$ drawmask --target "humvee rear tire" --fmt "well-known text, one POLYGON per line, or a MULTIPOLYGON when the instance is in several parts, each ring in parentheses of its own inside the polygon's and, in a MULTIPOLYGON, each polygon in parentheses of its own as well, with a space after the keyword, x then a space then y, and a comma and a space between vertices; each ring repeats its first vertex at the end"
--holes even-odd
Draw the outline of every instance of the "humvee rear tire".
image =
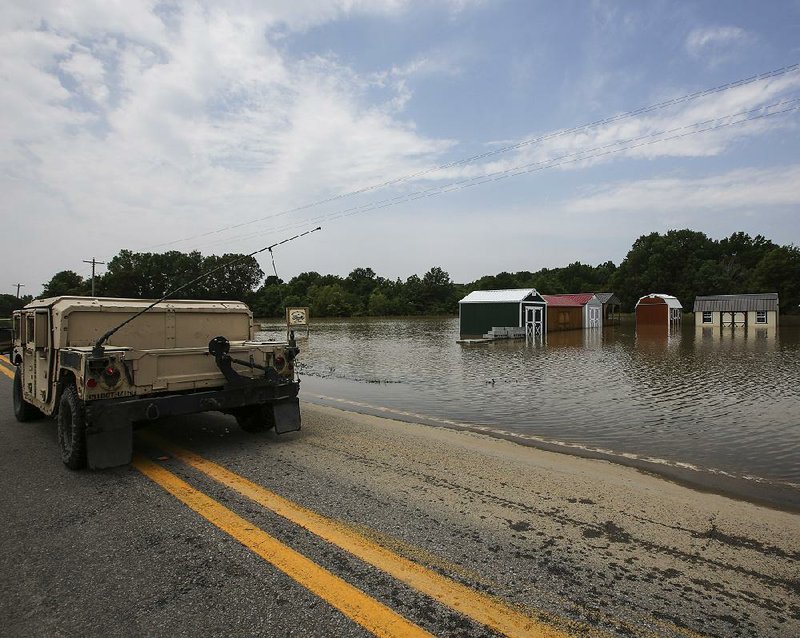
POLYGON ((272 406, 268 404, 263 405, 249 406, 239 409, 235 414, 236 419, 238 424, 244 431, 252 433, 262 432, 270 429, 275 426, 272 406))
POLYGON ((25 422, 30 421, 42 416, 42 413, 32 405, 24 400, 22 390, 22 376, 19 365, 15 369, 13 381, 13 402, 15 418, 20 422, 25 422))
POLYGON ((59 408, 57 420, 58 424, 58 439, 63 463, 70 469, 77 470, 86 466, 86 422, 84 404, 78 397, 76 388, 72 385, 68 385, 64 390, 59 401, 59 408))

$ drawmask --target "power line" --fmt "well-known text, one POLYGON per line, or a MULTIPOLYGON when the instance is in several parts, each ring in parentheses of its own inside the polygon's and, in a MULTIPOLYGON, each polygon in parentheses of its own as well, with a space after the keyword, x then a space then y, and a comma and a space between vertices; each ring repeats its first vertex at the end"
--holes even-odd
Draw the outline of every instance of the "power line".
MULTIPOLYGON (((579 150, 549 159, 522 164, 474 177, 458 180, 445 184, 328 213, 309 219, 287 224, 272 231, 279 232, 301 225, 328 222, 417 200, 460 190, 483 184, 521 175, 589 160, 704 133, 800 110, 800 98, 791 98, 765 106, 665 130, 650 133, 591 148, 579 150)), ((264 232, 259 231, 226 239, 215 244, 222 245, 259 236, 264 232)))
MULTIPOLYGON (((702 126, 708 123, 772 108, 793 101, 789 100, 775 104, 688 125, 624 140, 618 140, 604 146, 581 150, 558 157, 529 164, 520 165, 503 170, 387 198, 301 220, 293 221, 271 229, 270 232, 279 232, 326 221, 330 221, 466 188, 490 181, 498 181, 505 178, 587 160, 711 130, 762 118, 755 117, 678 135, 668 139, 650 139, 686 129, 702 126), (644 142, 629 146, 618 146, 640 141, 644 142)), ((629 111, 584 125, 578 126, 522 141, 505 147, 431 168, 398 178, 249 221, 226 226, 212 231, 152 246, 150 248, 169 245, 216 234, 264 221, 403 182, 435 171, 466 164, 540 142, 583 131, 710 95, 798 71, 800 64, 793 64, 784 67, 629 111)), ((217 246, 264 235, 266 229, 194 246, 212 245, 217 246)), ((767 117, 795 110, 790 107, 778 113, 769 113, 767 117)))
POLYGON ((376 184, 281 211, 255 219, 225 226, 203 233, 149 246, 146 249, 168 246, 221 233, 250 225, 270 219, 309 209, 318 206, 402 183, 438 171, 460 166, 535 144, 609 124, 718 93, 797 71, 800 67, 799 62, 776 69, 706 89, 631 110, 586 124, 564 129, 544 135, 520 141, 514 144, 450 162, 376 184))

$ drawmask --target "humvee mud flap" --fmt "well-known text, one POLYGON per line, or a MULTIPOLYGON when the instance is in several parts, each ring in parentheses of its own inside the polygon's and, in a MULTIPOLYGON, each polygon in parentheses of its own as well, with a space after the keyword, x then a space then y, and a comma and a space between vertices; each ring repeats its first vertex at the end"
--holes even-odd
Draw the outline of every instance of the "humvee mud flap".
POLYGON ((272 408, 276 433, 281 434, 299 430, 301 425, 297 383, 274 384, 268 381, 255 380, 244 384, 240 384, 220 390, 125 400, 99 400, 87 405, 88 421, 86 432, 87 460, 88 466, 94 470, 128 464, 132 458, 132 434, 134 424, 151 421, 164 417, 185 415, 210 411, 230 412, 237 408, 261 404, 266 409, 272 408))

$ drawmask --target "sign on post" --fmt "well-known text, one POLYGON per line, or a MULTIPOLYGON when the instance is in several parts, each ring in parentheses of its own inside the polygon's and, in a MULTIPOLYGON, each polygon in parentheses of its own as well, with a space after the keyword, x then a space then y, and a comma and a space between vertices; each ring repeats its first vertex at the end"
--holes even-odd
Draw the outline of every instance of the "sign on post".
POLYGON ((309 331, 309 307, 286 307, 286 315, 287 329, 292 330, 299 328, 305 327, 307 335, 309 331))

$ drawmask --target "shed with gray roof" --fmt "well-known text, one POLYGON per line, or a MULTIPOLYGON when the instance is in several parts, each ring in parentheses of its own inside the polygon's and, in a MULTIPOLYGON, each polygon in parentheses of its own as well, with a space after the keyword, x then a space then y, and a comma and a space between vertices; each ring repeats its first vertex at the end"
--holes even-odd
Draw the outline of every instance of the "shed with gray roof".
POLYGON ((748 326, 773 327, 778 325, 779 307, 779 300, 778 293, 759 293, 753 294, 698 296, 694 300, 695 325, 706 327, 727 327, 748 326))
POLYGON ((611 292, 594 292, 595 295, 602 304, 602 322, 604 326, 609 325, 617 325, 620 323, 621 301, 618 296, 611 292))

